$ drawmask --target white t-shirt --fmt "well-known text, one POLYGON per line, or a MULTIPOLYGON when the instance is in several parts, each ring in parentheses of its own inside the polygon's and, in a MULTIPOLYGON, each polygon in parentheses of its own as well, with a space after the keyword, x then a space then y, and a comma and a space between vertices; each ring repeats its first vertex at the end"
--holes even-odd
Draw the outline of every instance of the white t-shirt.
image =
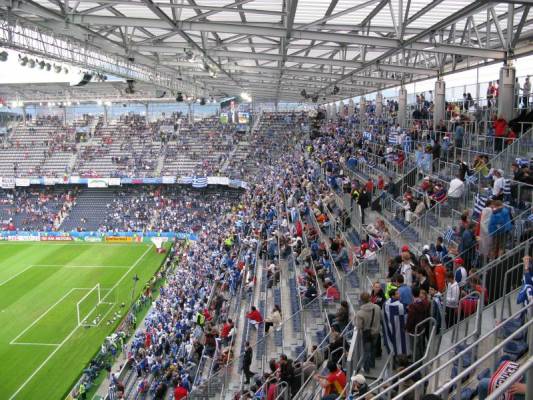
POLYGON ((412 286, 412 267, 411 263, 402 263, 401 265, 400 272, 401 274, 404 278, 404 284, 410 287, 412 286))
POLYGON ((504 188, 505 182, 505 178, 501 177, 499 177, 494 180, 493 188, 492 192, 493 196, 497 196, 498 194, 502 193, 504 188))
POLYGON ((448 197, 455 198, 459 198, 463 196, 464 190, 464 182, 462 181, 458 178, 455 178, 450 181, 449 188, 447 193, 448 197))

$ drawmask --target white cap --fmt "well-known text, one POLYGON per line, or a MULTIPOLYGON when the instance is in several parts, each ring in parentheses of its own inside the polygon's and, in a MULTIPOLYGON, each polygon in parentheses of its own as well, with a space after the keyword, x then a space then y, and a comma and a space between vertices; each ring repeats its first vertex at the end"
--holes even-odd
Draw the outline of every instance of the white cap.
POLYGON ((357 382, 359 384, 365 384, 366 382, 366 380, 364 376, 360 374, 356 374, 358 375, 352 376, 351 381, 353 382, 357 382))

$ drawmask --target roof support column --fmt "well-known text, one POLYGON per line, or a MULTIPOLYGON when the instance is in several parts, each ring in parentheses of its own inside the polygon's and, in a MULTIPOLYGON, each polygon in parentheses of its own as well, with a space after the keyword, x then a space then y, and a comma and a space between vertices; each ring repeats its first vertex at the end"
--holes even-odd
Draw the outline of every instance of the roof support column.
POLYGON ((407 123, 406 119, 407 111, 407 91, 403 85, 402 85, 400 89, 399 90, 398 109, 398 113, 397 122, 401 128, 406 128, 406 123, 407 123))
POLYGON ((435 83, 434 98, 433 121, 433 127, 434 129, 438 126, 440 122, 445 120, 445 96, 446 86, 445 82, 440 77, 435 83))
POLYGON ((353 116, 355 107, 354 104, 353 98, 350 98, 348 104, 348 115, 349 117, 353 116))
POLYGON ((383 109, 383 96, 381 92, 378 92, 376 96, 376 102, 375 113, 378 118, 380 118, 382 117, 383 109))
POLYGON ((359 110, 360 126, 363 126, 363 124, 366 120, 366 100, 364 96, 361 96, 360 99, 359 110))
POLYGON ((497 102, 498 102, 498 116, 503 117, 507 122, 513 119, 515 115, 515 103, 516 101, 514 89, 515 85, 516 69, 512 66, 507 66, 503 65, 500 70, 499 87, 497 102))

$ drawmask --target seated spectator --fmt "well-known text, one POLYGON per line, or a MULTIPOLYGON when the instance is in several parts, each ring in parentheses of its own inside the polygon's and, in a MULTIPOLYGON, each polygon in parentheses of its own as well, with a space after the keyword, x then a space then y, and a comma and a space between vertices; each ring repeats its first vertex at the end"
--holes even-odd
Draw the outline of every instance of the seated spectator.
POLYGON ((268 333, 270 329, 270 327, 273 327, 277 329, 281 326, 282 320, 281 310, 279 306, 275 305, 270 315, 266 318, 265 319, 265 332, 268 333))
POLYGON ((326 278, 325 286, 326 290, 325 295, 325 299, 331 301, 336 301, 340 300, 340 293, 334 284, 330 281, 329 282, 329 278, 326 278))
POLYGON ((329 362, 327 366, 328 373, 326 377, 318 374, 315 375, 315 378, 319 383, 322 387, 324 391, 322 400, 334 400, 343 394, 345 386, 347 382, 345 373, 340 369, 338 368, 337 364, 333 362, 329 362))
POLYGON ((254 306, 252 306, 250 310, 246 315, 246 318, 250 321, 248 322, 256 328, 258 328, 258 325, 262 323, 263 322, 263 318, 261 314, 258 309, 254 306))

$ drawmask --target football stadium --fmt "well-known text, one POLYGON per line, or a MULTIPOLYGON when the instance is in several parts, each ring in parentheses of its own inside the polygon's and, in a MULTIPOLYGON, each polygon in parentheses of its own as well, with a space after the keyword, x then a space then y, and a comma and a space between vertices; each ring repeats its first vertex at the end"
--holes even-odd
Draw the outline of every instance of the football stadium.
POLYGON ((0 0, 0 400, 533 400, 533 12, 531 0, 111 0, 0 0))

